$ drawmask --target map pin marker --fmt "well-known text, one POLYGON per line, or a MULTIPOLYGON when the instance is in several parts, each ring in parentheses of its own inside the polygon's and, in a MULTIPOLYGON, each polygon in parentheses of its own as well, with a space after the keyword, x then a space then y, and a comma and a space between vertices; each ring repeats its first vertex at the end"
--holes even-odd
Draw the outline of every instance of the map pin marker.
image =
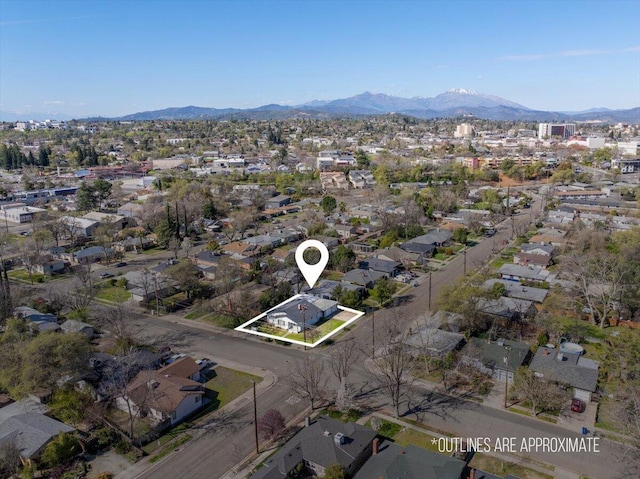
POLYGON ((310 288, 314 288, 313 287, 327 265, 329 258, 329 252, 324 244, 317 240, 306 240, 297 247, 295 254, 296 263, 310 288), (306 263, 303 256, 304 251, 309 248, 315 248, 320 251, 321 256, 319 262, 311 265, 306 263))

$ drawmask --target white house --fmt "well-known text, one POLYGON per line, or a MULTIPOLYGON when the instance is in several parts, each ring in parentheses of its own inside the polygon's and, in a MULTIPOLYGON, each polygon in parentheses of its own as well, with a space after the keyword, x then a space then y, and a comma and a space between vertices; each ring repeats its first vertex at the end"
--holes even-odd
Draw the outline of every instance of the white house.
POLYGON ((301 294, 293 300, 283 305, 280 305, 267 312, 265 318, 267 322, 279 328, 284 329, 292 333, 299 333, 320 321, 321 319, 326 318, 336 313, 338 309, 338 303, 335 301, 318 297, 308 294, 301 294))

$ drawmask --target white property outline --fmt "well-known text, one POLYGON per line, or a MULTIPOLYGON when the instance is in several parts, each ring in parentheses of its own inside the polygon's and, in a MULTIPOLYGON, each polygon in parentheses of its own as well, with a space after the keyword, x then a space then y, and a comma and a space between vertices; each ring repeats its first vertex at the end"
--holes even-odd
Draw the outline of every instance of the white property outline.
POLYGON ((341 325, 313 343, 308 343, 306 342, 252 330, 245 328, 257 321, 258 321, 265 317, 270 312, 290 302, 303 296, 302 294, 297 294, 286 300, 274 307, 266 311, 235 328, 233 330, 247 333, 266 338, 287 342, 293 344, 314 348, 343 329, 350 325, 358 319, 366 314, 365 312, 346 307, 339 305, 336 307, 340 310, 353 313, 354 317, 346 321, 341 325))

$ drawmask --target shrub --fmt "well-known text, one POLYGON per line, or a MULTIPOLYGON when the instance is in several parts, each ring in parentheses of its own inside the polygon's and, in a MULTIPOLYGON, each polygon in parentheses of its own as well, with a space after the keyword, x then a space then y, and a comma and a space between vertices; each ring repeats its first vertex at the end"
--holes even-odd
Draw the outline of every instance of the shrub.
POLYGON ((269 409, 258 421, 258 428, 265 439, 277 438, 281 434, 285 427, 285 420, 283 415, 278 411, 274 409, 269 409))

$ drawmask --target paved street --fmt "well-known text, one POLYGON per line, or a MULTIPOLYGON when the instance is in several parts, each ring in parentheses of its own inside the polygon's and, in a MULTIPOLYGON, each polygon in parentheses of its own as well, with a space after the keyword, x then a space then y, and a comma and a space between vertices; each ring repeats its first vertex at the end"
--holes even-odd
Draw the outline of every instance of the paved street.
MULTIPOLYGON (((271 408, 279 409, 289 421, 302 412, 307 406, 287 385, 286 378, 291 362, 308 355, 325 362, 329 371, 328 357, 331 347, 321 347, 306 352, 294 346, 284 347, 264 342, 236 332, 226 331, 211 325, 185 319, 176 315, 153 317, 133 313, 131 319, 142 327, 141 336, 169 344, 176 350, 242 364, 247 366, 271 371, 276 377, 275 385, 260 393, 258 399, 259 415, 271 408)), ((192 432, 193 440, 180 447, 179 451, 171 454, 154 464, 140 463, 117 476, 121 479, 137 477, 167 479, 204 477, 217 479, 254 450, 253 406, 250 398, 246 397, 240 401, 239 409, 228 415, 213 418, 209 423, 192 432)), ((416 411, 429 426, 466 437, 486 436, 491 437, 532 437, 553 436, 572 437, 576 434, 554 425, 434 393, 416 390, 412 395, 414 412, 409 417, 413 418, 416 411)), ((605 465, 600 456, 619 457, 622 453, 620 446, 603 440, 600 454, 531 454, 534 459, 595 477, 618 479, 618 473, 624 471, 624 457, 618 468, 605 465)), ((409 291, 399 306, 376 312, 375 319, 379 331, 385 322, 397 318, 405 322, 427 311, 429 299, 429 279, 409 291)), ((467 271, 471 271, 511 240, 512 220, 506 220, 493 238, 486 238, 467 252, 467 271)), ((360 399, 373 406, 389 407, 387 399, 376 387, 376 380, 364 367, 364 355, 360 354, 352 375, 352 380, 360 399)), ((460 255, 442 269, 432 274, 432 301, 434 301, 442 287, 455 281, 464 273, 464 257, 460 255)), ((350 335, 368 344, 371 336, 371 316, 367 316, 357 323, 350 335)), ((541 204, 538 199, 532 207, 514 218, 515 225, 525 224, 538 214, 541 204)), ((156 263, 167 254, 140 259, 145 262, 156 263)))

